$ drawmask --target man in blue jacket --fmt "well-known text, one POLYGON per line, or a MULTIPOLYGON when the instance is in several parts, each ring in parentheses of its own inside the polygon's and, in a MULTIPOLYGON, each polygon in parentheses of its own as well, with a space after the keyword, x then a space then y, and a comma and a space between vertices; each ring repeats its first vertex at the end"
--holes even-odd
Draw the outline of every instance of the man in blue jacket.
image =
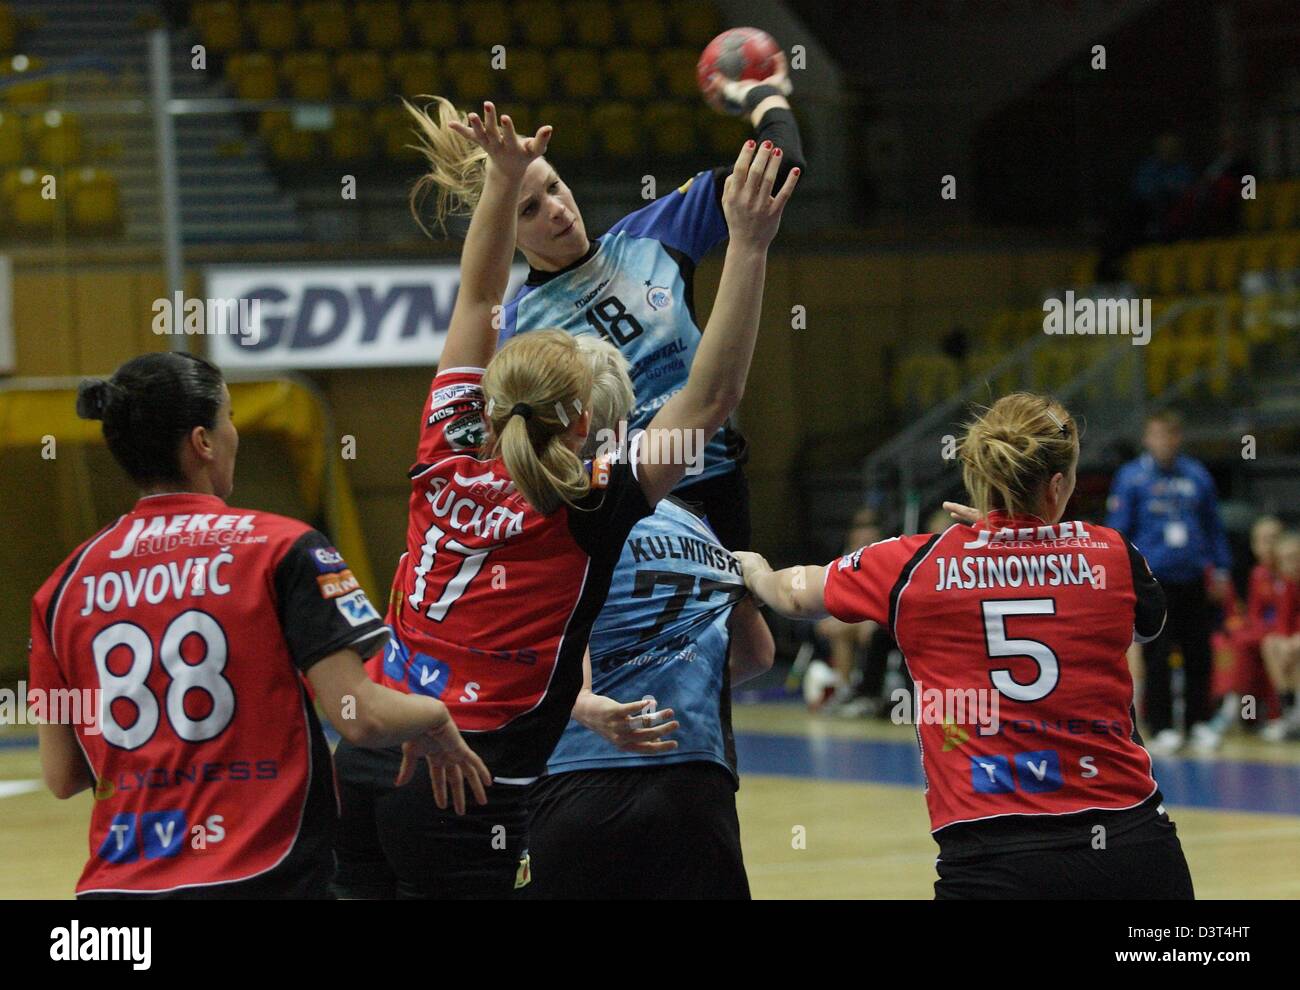
POLYGON ((1227 537, 1219 514, 1215 486, 1204 464, 1179 452, 1182 440, 1181 420, 1176 413, 1166 411, 1148 417, 1143 440, 1146 453, 1121 467, 1115 476, 1108 502, 1107 525, 1120 531, 1141 550, 1166 594, 1167 620, 1160 637, 1144 647, 1147 725, 1152 737, 1147 748, 1155 755, 1169 755, 1181 748, 1186 738, 1174 724, 1169 654, 1176 642, 1183 656, 1185 721, 1194 748, 1202 752, 1217 749, 1221 735, 1208 723, 1213 712, 1210 693, 1212 604, 1226 598, 1231 560, 1227 537), (1214 568, 1207 596, 1206 570, 1214 568))

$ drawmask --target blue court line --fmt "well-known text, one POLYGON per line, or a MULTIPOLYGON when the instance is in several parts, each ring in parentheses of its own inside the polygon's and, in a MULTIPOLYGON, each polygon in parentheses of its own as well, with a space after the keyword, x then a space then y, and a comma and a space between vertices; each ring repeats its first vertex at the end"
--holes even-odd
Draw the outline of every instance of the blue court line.
MULTIPOLYGON (((753 774, 914 787, 918 789, 923 785, 919 754, 915 742, 743 733, 736 733, 737 758, 741 776, 753 774)), ((1154 774, 1164 797, 1170 804, 1210 810, 1256 812, 1300 816, 1300 766, 1226 760, 1197 760, 1174 758, 1154 758, 1154 774)))

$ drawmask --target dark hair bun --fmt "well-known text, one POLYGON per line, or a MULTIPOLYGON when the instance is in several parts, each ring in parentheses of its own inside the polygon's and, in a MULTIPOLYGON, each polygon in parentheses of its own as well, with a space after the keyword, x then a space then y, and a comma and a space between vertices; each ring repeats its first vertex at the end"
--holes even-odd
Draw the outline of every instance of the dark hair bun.
POLYGON ((86 379, 79 384, 76 402, 76 413, 80 418, 90 420, 103 420, 110 400, 112 385, 104 379, 86 379))

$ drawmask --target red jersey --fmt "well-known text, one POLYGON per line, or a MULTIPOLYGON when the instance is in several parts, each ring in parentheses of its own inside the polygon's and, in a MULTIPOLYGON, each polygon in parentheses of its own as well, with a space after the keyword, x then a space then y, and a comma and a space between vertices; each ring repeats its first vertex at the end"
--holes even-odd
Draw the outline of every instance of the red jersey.
POLYGON ((373 676, 394 689, 432 695, 447 704, 459 729, 498 781, 523 783, 540 776, 567 723, 583 679, 581 665, 592 624, 604 602, 623 543, 634 524, 652 511, 635 476, 634 457, 627 463, 599 461, 592 467, 592 492, 576 507, 565 506, 547 516, 535 511, 516 490, 502 461, 478 458, 483 437, 481 369, 447 369, 435 377, 425 406, 409 508, 407 548, 395 575, 387 620, 397 637, 370 665, 373 676))
POLYGON ((1247 620, 1250 627, 1262 632, 1276 631, 1280 622, 1285 622, 1290 618, 1285 614, 1289 606, 1288 581, 1274 573, 1264 564, 1256 564, 1250 573, 1247 595, 1247 620))
POLYGON ((1134 808, 1156 794, 1150 759, 1134 729, 1132 682, 1125 655, 1130 642, 1154 639, 1164 625, 1164 596, 1141 555, 1117 531, 1076 521, 1047 526, 1039 519, 1011 519, 995 514, 973 526, 955 525, 940 535, 923 534, 882 541, 845 556, 827 568, 824 598, 828 612, 846 622, 875 620, 891 630, 915 682, 913 718, 921 751, 932 830, 1011 815, 1065 815, 1085 810, 1134 808))
POLYGON ((348 646, 365 656, 382 643, 387 632, 341 557, 323 535, 298 521, 263 512, 232 508, 216 496, 180 493, 144 497, 126 514, 77 549, 40 588, 32 604, 30 682, 36 697, 74 689, 95 699, 75 728, 77 740, 96 781, 87 861, 76 892, 158 893, 258 878, 290 877, 328 862, 337 808, 329 750, 300 676, 321 658, 348 646))

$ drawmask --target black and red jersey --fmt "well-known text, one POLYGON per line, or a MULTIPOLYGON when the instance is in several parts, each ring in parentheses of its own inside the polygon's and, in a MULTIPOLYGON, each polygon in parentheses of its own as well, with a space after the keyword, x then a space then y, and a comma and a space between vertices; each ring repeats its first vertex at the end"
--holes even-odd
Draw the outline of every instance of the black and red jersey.
POLYGON ((76 728, 76 737, 96 781, 87 862, 76 892, 157 893, 235 883, 329 856, 337 809, 329 751, 301 677, 315 662, 346 647, 366 656, 384 642, 386 630, 344 561, 323 535, 300 522, 268 513, 231 507, 213 495, 179 493, 143 497, 133 509, 77 549, 40 588, 32 604, 30 678, 33 699, 51 699, 50 692, 74 690, 92 699, 76 728))
POLYGON ((482 369, 458 368, 437 374, 425 406, 409 507, 407 548, 395 575, 387 619, 397 638, 369 664, 373 676, 392 688, 437 697, 448 706, 458 727, 498 781, 526 782, 540 775, 568 720, 582 681, 581 664, 591 627, 605 599, 623 541, 636 522, 652 511, 636 479, 634 456, 625 462, 600 459, 590 466, 593 490, 578 504, 544 515, 533 509, 514 486, 502 461, 479 458, 483 434, 482 369))
POLYGON ((876 620, 891 630, 915 682, 913 715, 921 751, 932 831, 1012 815, 1062 816, 1089 810, 1135 809, 1157 793, 1149 756, 1136 733, 1132 708, 1133 686, 1125 652, 1132 642, 1153 640, 1164 624, 1164 596, 1141 555, 1115 530, 1071 520, 1055 524, 994 514, 974 525, 954 525, 940 535, 922 534, 883 541, 846 555, 827 567, 824 601, 830 613, 846 622, 876 620))

